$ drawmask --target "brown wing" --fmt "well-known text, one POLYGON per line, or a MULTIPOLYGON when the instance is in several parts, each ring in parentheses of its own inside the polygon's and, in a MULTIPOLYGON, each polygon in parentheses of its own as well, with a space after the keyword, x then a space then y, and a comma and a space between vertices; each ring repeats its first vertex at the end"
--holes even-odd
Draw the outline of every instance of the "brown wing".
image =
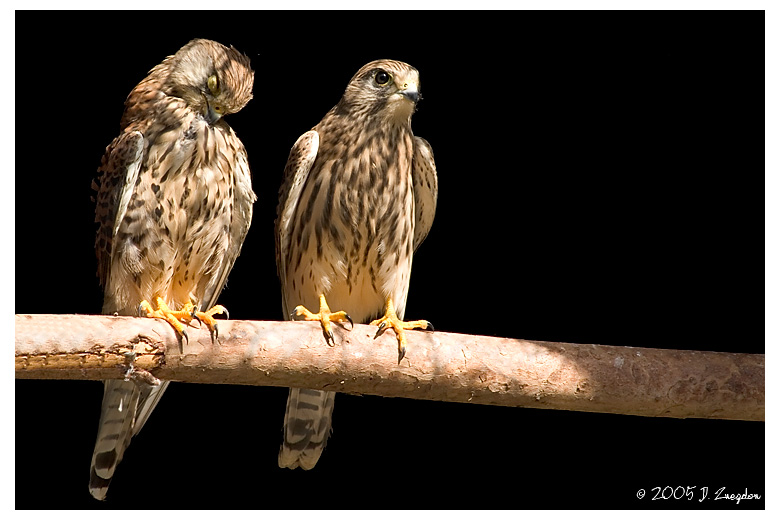
POLYGON ((431 228, 437 204, 438 184, 437 174, 432 149, 428 142, 423 138, 415 137, 415 147, 412 170, 415 207, 414 250, 416 250, 426 237, 431 228))
MULTIPOLYGON (((316 158, 319 145, 319 136, 316 131, 312 130, 303 134, 296 142, 291 150, 284 170, 283 181, 280 191, 280 199, 277 209, 277 218, 275 223, 276 253, 277 267, 282 286, 283 296, 286 294, 285 286, 289 244, 291 234, 292 220, 295 214, 299 198, 313 164, 316 158)), ((290 309, 287 309, 286 298, 283 298, 285 319, 289 316, 290 309)))
POLYGON ((99 224, 95 244, 98 263, 98 275, 103 288, 108 288, 113 243, 119 224, 124 217, 139 173, 145 140, 140 132, 135 131, 119 135, 107 148, 102 160, 99 170, 102 174, 99 180, 93 187, 97 190, 95 222, 99 224))

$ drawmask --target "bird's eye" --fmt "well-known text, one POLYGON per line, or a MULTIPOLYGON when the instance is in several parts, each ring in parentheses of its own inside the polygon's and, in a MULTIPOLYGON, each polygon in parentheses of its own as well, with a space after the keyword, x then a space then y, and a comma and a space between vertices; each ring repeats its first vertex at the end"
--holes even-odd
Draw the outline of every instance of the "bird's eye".
POLYGON ((390 81, 391 77, 388 73, 383 70, 380 70, 376 72, 374 79, 377 85, 381 86, 386 85, 390 81))
POLYGON ((209 77, 207 81, 207 85, 213 96, 219 95, 220 89, 219 80, 215 74, 209 77))

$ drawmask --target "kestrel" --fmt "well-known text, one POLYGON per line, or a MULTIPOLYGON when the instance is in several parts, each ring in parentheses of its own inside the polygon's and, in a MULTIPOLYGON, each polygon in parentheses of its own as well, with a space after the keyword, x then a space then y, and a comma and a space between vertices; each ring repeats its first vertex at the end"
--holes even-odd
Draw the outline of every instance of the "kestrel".
MULTIPOLYGON (((96 206, 98 275, 104 290, 103 314, 136 315, 140 310, 145 316, 166 318, 184 339, 188 337, 183 325, 197 318, 214 334, 218 331, 213 315, 225 310, 220 305, 212 308, 240 251, 250 225, 254 195, 245 147, 222 116, 240 111, 252 97, 254 75, 247 56, 211 40, 195 39, 158 65, 128 94, 118 136, 107 148, 101 163, 96 206)), ((158 386, 111 379, 105 382, 99 430, 92 459, 89 490, 96 499, 103 500, 114 472, 133 436, 138 433, 169 383, 164 382, 158 386)))
MULTIPOLYGON (((282 287, 284 312, 320 322, 327 343, 334 344, 330 321, 365 322, 385 312, 381 318, 370 323, 379 326, 376 336, 393 327, 398 338, 399 364, 406 351, 405 328, 432 328, 428 321, 403 322, 413 253, 429 232, 435 213, 438 185, 431 145, 411 132, 411 117, 420 98, 418 70, 403 62, 380 59, 363 66, 350 81, 339 103, 325 115, 319 124, 298 139, 289 153, 277 210, 276 231, 277 264, 282 287), (306 308, 320 307, 316 315, 306 308), (331 313, 329 304, 342 310, 331 313)), ((278 460, 280 467, 311 469, 317 463, 329 435, 335 393, 305 389, 290 389, 285 418, 284 438, 278 460)))

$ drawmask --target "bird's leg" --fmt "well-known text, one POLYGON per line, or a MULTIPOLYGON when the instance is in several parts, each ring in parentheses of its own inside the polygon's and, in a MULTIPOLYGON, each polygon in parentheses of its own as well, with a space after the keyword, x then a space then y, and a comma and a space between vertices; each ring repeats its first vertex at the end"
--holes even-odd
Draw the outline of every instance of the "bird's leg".
POLYGON ((316 314, 311 312, 302 305, 297 306, 291 315, 302 316, 305 321, 320 321, 325 339, 327 344, 331 346, 335 346, 335 342, 330 323, 333 322, 344 322, 349 321, 352 326, 354 326, 352 319, 345 311, 331 312, 326 301, 324 294, 319 295, 320 308, 320 312, 316 314))
POLYGON ((386 313, 380 318, 371 322, 370 325, 379 326, 374 338, 375 339, 383 334, 388 328, 392 328, 396 334, 398 342, 398 363, 400 363, 404 356, 406 351, 406 340, 404 330, 417 329, 425 329, 433 331, 433 327, 431 323, 426 320, 421 320, 405 322, 399 319, 396 314, 392 298, 388 298, 386 304, 386 313))
MULTIPOLYGON (((160 318, 168 322, 176 331, 180 337, 182 337, 188 341, 188 337, 183 323, 189 323, 188 319, 184 319, 183 311, 174 311, 170 309, 162 298, 158 296, 154 300, 157 306, 157 310, 154 310, 150 303, 146 300, 142 301, 139 306, 139 314, 145 313, 146 317, 153 318, 160 318)), ((190 315, 187 311, 185 315, 190 315)))

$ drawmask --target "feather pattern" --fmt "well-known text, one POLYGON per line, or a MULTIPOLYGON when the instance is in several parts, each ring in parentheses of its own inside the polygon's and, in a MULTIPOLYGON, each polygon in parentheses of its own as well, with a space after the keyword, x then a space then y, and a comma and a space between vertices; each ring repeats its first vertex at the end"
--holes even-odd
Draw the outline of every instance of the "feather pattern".
MULTIPOLYGON (((251 98, 253 77, 248 58, 233 49, 209 40, 194 40, 158 65, 135 87, 126 100, 120 135, 108 146, 100 166, 96 202, 98 276, 104 288, 103 314, 136 315, 139 302, 160 297, 173 310, 190 301, 206 309, 214 305, 240 250, 251 221, 254 194, 244 146, 221 116, 239 111, 251 98)), ((167 387, 167 381, 157 386, 130 381, 114 380, 105 382, 103 404, 90 475, 90 491, 95 498, 103 500, 114 472, 133 436, 139 432, 167 387)))
MULTIPOLYGON (((399 317, 403 317, 409 285, 413 251, 430 229, 436 204, 437 188, 436 171, 430 146, 411 132, 411 118, 418 97, 419 73, 407 64, 391 60, 379 60, 362 67, 349 83, 341 100, 314 128, 300 137, 291 150, 285 170, 276 219, 277 266, 282 286, 283 307, 286 318, 298 304, 310 309, 316 308, 320 294, 325 296, 331 309, 344 309, 356 323, 365 323, 381 314, 387 299, 392 297, 399 317)), ((290 389, 286 411, 284 437, 279 456, 280 467, 311 469, 320 457, 330 432, 335 393, 306 389, 290 389)))

